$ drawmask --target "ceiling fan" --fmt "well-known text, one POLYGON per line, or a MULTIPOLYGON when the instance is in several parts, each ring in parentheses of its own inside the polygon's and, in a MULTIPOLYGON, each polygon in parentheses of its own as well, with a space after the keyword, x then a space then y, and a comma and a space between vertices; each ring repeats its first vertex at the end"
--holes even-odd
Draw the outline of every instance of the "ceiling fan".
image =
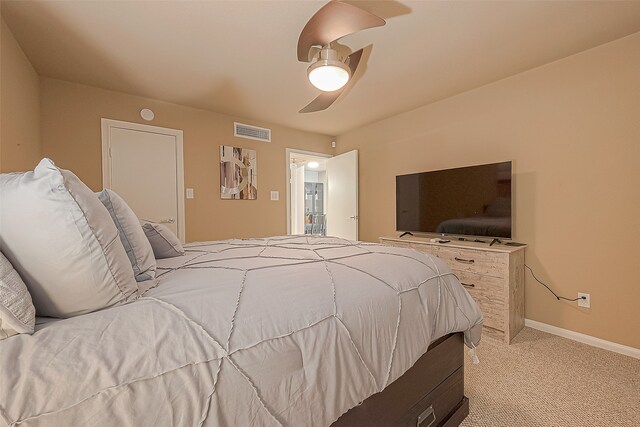
POLYGON ((315 13, 307 23, 300 34, 297 47, 297 57, 300 62, 312 62, 307 71, 310 82, 323 92, 299 112, 304 113, 320 111, 329 107, 340 96, 355 73, 363 53, 363 49, 355 51, 342 60, 332 44, 340 38, 361 30, 385 25, 385 20, 352 4, 335 1, 331 1, 315 13))

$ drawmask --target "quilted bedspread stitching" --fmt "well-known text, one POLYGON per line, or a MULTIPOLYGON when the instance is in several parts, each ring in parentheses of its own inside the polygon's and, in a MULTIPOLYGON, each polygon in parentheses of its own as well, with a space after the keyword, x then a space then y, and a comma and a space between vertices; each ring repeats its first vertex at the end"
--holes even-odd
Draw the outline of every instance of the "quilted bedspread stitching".
MULTIPOLYGON (((140 378, 100 390, 68 407, 14 421, 11 425, 16 425, 28 420, 69 409, 110 389, 126 386, 134 382, 148 380, 191 365, 219 362, 215 375, 212 390, 208 395, 199 426, 206 422, 209 414, 212 398, 216 391, 222 363, 229 363, 241 376, 251 388, 267 415, 278 424, 282 425, 265 403, 253 381, 237 364, 231 356, 235 353, 246 350, 262 343, 294 334, 333 317, 344 330, 359 360, 369 375, 376 390, 380 391, 387 386, 390 378, 398 340, 402 309, 402 294, 411 291, 417 291, 422 286, 433 280, 437 280, 439 297, 442 290, 442 277, 454 274, 450 272, 441 273, 433 260, 429 259, 431 265, 414 257, 389 251, 381 251, 379 245, 336 239, 329 243, 320 239, 309 241, 308 236, 303 243, 296 235, 279 238, 261 239, 223 241, 191 244, 185 248, 187 253, 196 255, 182 264, 172 268, 159 268, 158 279, 183 269, 225 269, 243 272, 242 281, 239 288, 233 313, 230 323, 226 341, 224 346, 211 336, 204 327, 174 305, 157 297, 143 296, 141 300, 151 300, 185 319, 208 338, 216 349, 223 354, 219 357, 174 368, 150 377, 140 378), (248 274, 253 271, 286 266, 311 264, 322 263, 328 276, 333 307, 332 314, 304 327, 231 351, 231 341, 235 328, 236 315, 241 304, 248 274), (398 299, 398 312, 394 335, 384 382, 382 386, 378 385, 372 371, 365 361, 347 326, 338 314, 336 295, 336 285, 329 265, 339 265, 368 276, 394 291, 398 299), (340 261, 371 254, 377 254, 404 258, 420 264, 430 270, 434 274, 411 288, 402 290, 398 289, 388 282, 364 270, 340 261), (249 258, 256 258, 291 261, 287 264, 268 265, 245 268, 214 264, 249 258), (312 259, 303 257, 266 255, 265 253, 270 247, 282 250, 295 250, 297 255, 301 249, 306 249, 318 258, 312 259), (222 254, 239 249, 257 249, 261 248, 258 254, 203 260, 206 256, 222 254), (357 249, 361 252, 331 257, 322 256, 321 251, 328 249, 344 249, 346 248, 357 249), (377 247, 374 252, 369 247, 377 247)), ((458 306, 455 296, 451 295, 459 311, 466 317, 471 328, 471 321, 458 306)), ((439 298, 436 313, 441 307, 439 298)))

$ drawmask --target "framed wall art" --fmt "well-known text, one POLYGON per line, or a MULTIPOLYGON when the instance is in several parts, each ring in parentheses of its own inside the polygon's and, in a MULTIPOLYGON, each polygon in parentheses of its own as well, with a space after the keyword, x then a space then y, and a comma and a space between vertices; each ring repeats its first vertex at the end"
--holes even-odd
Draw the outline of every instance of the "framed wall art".
POLYGON ((228 146, 220 146, 220 183, 221 199, 230 199, 253 200, 257 199, 257 155, 255 150, 228 146))

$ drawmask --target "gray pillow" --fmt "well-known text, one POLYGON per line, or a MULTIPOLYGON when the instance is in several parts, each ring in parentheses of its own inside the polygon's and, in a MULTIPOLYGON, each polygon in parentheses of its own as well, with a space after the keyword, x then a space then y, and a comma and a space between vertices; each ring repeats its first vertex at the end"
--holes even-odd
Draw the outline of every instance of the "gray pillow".
POLYGON ((12 264, 27 286, 38 315, 63 318, 75 316, 133 300, 138 297, 138 288, 127 255, 111 217, 96 195, 71 172, 59 169, 48 159, 43 159, 33 172, 0 174, 0 243, 3 253, 12 264))
POLYGON ((35 309, 32 303, 31 297, 26 286, 11 264, 1 252, 0 255, 0 341, 11 336, 24 333, 31 334, 34 332, 35 320, 35 309))
POLYGON ((138 282, 154 279, 156 270, 156 262, 152 248, 144 232, 138 219, 133 211, 119 195, 110 189, 106 189, 98 194, 98 198, 107 209, 117 229, 121 240, 133 269, 135 277, 138 282))
POLYGON ((142 227, 151 245, 156 259, 170 258, 184 255, 185 252, 181 243, 172 231, 165 226, 161 224, 144 221, 141 221, 142 227))

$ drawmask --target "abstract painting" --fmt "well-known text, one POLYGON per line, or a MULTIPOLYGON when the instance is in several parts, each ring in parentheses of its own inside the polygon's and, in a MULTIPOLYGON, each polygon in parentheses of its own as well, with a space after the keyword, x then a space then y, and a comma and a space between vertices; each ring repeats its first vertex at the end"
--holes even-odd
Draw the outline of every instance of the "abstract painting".
POLYGON ((221 199, 234 199, 253 200, 257 199, 257 156, 255 150, 228 146, 220 146, 220 181, 221 199))

